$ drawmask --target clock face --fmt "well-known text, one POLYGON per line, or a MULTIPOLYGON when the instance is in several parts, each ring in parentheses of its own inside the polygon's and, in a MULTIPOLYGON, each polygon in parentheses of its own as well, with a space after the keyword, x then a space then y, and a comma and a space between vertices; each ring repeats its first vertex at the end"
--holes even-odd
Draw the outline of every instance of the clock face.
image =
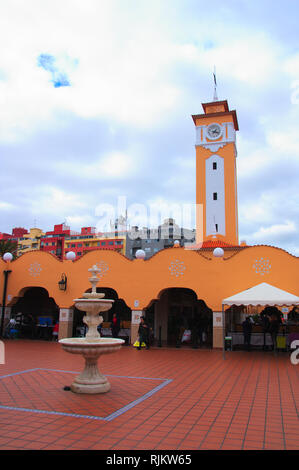
POLYGON ((216 139, 220 137, 222 133, 222 130, 220 125, 215 123, 216 124, 210 124, 207 128, 207 135, 209 139, 216 139))

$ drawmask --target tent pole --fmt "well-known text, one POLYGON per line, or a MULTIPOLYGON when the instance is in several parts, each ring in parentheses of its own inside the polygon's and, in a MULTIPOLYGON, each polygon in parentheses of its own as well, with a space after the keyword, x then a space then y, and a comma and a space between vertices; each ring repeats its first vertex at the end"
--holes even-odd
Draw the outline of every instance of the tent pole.
POLYGON ((223 358, 225 361, 225 317, 224 306, 222 303, 222 319, 223 335, 223 358))

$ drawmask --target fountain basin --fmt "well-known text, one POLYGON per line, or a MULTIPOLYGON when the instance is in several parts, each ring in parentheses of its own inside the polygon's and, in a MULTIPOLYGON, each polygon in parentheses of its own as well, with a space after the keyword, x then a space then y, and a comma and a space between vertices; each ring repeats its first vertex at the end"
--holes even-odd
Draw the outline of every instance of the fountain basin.
POLYGON ((95 338, 89 339, 85 337, 83 338, 72 338, 67 338, 59 340, 59 342, 64 350, 71 352, 70 350, 73 349, 73 353, 81 354, 80 347, 85 351, 96 348, 99 353, 99 355, 108 353, 113 352, 121 348, 121 345, 126 342, 122 339, 114 338, 95 338))
POLYGON ((85 360, 85 367, 82 373, 76 377, 70 387, 72 391, 76 393, 95 394, 108 392, 111 388, 108 379, 99 372, 97 362, 100 355, 112 353, 120 349, 125 341, 121 339, 113 338, 95 338, 91 339, 85 338, 66 338, 59 340, 59 342, 64 350, 69 353, 82 355, 85 360))

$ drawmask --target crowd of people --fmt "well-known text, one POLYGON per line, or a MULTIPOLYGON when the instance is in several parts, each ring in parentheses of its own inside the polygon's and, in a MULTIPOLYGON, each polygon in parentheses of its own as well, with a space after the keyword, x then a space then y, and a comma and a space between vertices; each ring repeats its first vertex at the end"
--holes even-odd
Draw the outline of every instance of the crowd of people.
MULTIPOLYGON (((267 307, 260 313, 260 325, 262 326, 263 338, 263 350, 266 350, 266 335, 269 334, 271 335, 272 344, 272 348, 276 353, 277 345, 277 338, 280 327, 282 323, 282 315, 280 311, 275 307, 267 307)), ((251 349, 251 339, 253 324, 252 317, 247 316, 242 325, 243 329, 244 343, 246 349, 249 350, 251 349)))
POLYGON ((24 314, 20 312, 16 314, 13 314, 5 328, 4 335, 5 338, 8 339, 27 338, 32 339, 58 340, 59 322, 57 321, 53 323, 51 317, 47 317, 51 320, 42 324, 37 323, 38 320, 39 319, 30 314, 24 314))

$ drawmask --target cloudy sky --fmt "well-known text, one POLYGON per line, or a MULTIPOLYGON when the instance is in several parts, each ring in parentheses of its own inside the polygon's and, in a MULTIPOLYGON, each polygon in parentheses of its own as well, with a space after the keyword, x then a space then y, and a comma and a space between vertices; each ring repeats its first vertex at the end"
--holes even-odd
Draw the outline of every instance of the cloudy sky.
POLYGON ((36 225, 45 230, 51 230, 54 224, 65 221, 75 230, 99 223, 99 207, 105 203, 117 207, 119 195, 126 199, 128 206, 139 204, 151 205, 192 204, 195 200, 195 131, 191 115, 203 112, 200 104, 213 99, 213 70, 216 65, 219 99, 227 99, 231 109, 237 109, 240 130, 238 134, 238 192, 240 240, 246 240, 248 244, 268 244, 281 247, 298 256, 299 200, 298 176, 299 172, 299 65, 298 18, 299 6, 295 0, 276 2, 265 0, 234 0, 210 2, 199 0, 40 0, 9 0, 0 4, 0 143, 1 169, 0 202, 0 232, 11 232, 12 227, 22 226, 28 229, 36 225))

